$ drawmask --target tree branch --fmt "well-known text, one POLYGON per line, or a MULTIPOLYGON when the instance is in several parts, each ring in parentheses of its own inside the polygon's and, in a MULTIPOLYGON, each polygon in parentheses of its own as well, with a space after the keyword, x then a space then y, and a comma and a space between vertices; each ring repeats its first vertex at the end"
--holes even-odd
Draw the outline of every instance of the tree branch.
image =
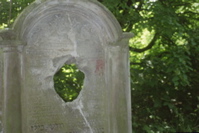
POLYGON ((143 63, 134 62, 130 62, 130 65, 142 65, 143 63))
POLYGON ((140 49, 136 48, 129 47, 130 51, 136 52, 139 53, 143 52, 152 48, 155 44, 155 42, 157 38, 158 34, 156 32, 153 38, 149 44, 145 47, 140 49))
POLYGON ((9 13, 8 26, 10 26, 10 24, 12 16, 12 0, 10 0, 10 6, 9 13))
POLYGON ((104 1, 102 0, 97 0, 102 3, 104 1))

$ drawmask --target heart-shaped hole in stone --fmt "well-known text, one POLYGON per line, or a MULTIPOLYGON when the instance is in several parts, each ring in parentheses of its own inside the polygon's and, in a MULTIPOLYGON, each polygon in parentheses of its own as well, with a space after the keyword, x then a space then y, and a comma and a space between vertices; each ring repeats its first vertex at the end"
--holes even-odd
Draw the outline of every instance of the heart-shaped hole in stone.
POLYGON ((84 73, 79 70, 74 63, 70 65, 66 64, 62 66, 59 71, 55 74, 53 80, 54 78, 54 86, 55 90, 62 99, 66 102, 70 102, 76 99, 78 96, 80 92, 83 87, 84 73))

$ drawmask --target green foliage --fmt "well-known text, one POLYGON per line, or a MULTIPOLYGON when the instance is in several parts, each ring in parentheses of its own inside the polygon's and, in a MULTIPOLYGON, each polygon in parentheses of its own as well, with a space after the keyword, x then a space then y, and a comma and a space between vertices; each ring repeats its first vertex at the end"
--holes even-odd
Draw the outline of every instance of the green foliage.
POLYGON ((74 100, 79 94, 79 93, 83 87, 83 83, 84 75, 81 71, 78 70, 74 64, 70 65, 64 65, 54 76, 54 86, 56 91, 65 102, 68 102, 74 100))
POLYGON ((116 16, 122 26, 124 31, 128 31, 135 33, 135 37, 130 40, 131 79, 132 93, 132 111, 133 129, 135 133, 145 132, 150 133, 174 132, 178 131, 185 132, 190 132, 199 131, 199 120, 197 116, 199 115, 199 100, 198 98, 199 90, 198 86, 199 82, 198 70, 199 62, 198 56, 199 44, 199 5, 198 1, 194 0, 187 1, 183 0, 169 0, 165 1, 161 0, 127 0, 115 2, 116 6, 111 4, 111 0, 104 0, 103 4, 108 4, 107 6, 116 16))
POLYGON ((35 0, 1 0, 0 3, 0 29, 3 28, 11 27, 11 25, 14 21, 18 14, 26 7, 35 0))
MULTIPOLYGON (((135 37, 130 40, 130 51, 131 71, 132 105, 132 125, 134 133, 140 133, 144 132, 149 133, 189 132, 199 131, 199 105, 199 57, 199 5, 198 0, 98 0, 112 11, 125 31, 134 33, 135 37)), ((81 90, 83 79, 83 74, 78 71, 72 66, 65 65, 54 77, 55 85, 56 90, 65 101, 70 101, 77 97, 78 92, 81 90)), ((1 0, 0 5, 0 27, 9 27, 19 12, 33 0, 12 0, 12 7, 7 0, 1 0), (10 11, 10 6, 13 9, 10 11)))
MULTIPOLYGON (((193 69, 191 66, 191 60, 188 53, 186 48, 181 46, 166 50, 163 52, 155 52, 148 55, 142 60, 142 64, 136 67, 131 66, 131 72, 133 80, 132 87, 132 99, 133 97, 132 105, 134 116, 133 115, 134 128, 138 132, 149 129, 154 132, 160 131, 161 132, 188 131, 192 130, 198 131, 198 118, 196 117, 199 113, 198 110, 199 105, 197 95, 199 91, 197 86, 192 87, 193 83, 191 76, 190 78, 190 73, 193 73, 193 69), (143 128, 144 125, 149 128, 143 128)), ((196 85, 198 82, 196 80, 196 85)))

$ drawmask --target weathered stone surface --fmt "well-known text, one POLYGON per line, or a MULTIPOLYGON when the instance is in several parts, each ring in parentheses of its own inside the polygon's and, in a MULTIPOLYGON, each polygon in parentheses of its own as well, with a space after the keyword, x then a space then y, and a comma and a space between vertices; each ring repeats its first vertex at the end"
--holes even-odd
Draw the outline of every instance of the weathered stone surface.
POLYGON ((1 48, 0 49, 0 133, 2 133, 2 112, 3 104, 2 106, 3 102, 3 52, 1 48))
POLYGON ((20 44, 22 44, 20 41, 16 40, 13 30, 6 30, 2 32, 0 32, 0 39, 1 37, 0 44, 1 52, 0 57, 1 61, 0 61, 2 66, 1 69, 0 74, 3 75, 1 81, 0 87, 1 102, 2 108, 0 109, 2 112, 2 123, 3 133, 8 133, 17 132, 21 133, 22 132, 21 127, 22 123, 21 122, 21 82, 22 84, 21 75, 22 70, 21 59, 22 55, 21 52, 22 50, 20 44))
POLYGON ((1 42, 4 52, 4 92, 3 121, 4 133, 13 133, 14 130, 17 133, 110 133, 131 133, 131 119, 129 75, 128 56, 128 40, 132 34, 123 33, 121 28, 114 16, 103 6, 96 1, 88 0, 45 0, 43 1, 37 1, 28 7, 17 19, 13 28, 13 32, 8 34, 14 33, 14 41, 5 41, 5 37, 1 42), (54 90, 53 75, 65 64, 75 63, 81 71, 85 74, 84 87, 76 100, 65 103, 54 90), (10 112, 15 110, 14 115, 10 112), (10 125, 15 125, 12 129, 10 125), (11 99, 15 98, 15 101, 11 99))

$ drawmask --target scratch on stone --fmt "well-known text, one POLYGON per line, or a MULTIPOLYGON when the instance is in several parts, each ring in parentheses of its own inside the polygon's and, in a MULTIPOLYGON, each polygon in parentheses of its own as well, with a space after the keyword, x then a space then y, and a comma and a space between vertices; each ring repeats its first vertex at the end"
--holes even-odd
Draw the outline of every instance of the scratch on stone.
POLYGON ((80 112, 83 117, 84 120, 89 128, 89 129, 91 132, 89 133, 93 133, 93 129, 92 129, 90 124, 84 114, 82 110, 83 105, 82 104, 80 101, 80 105, 76 108, 78 108, 80 112))
POLYGON ((75 33, 74 29, 73 24, 69 15, 68 14, 68 19, 71 26, 71 28, 69 32, 68 31, 68 36, 69 38, 72 42, 74 46, 74 50, 72 54, 75 58, 76 57, 78 56, 77 51, 77 45, 75 33))

